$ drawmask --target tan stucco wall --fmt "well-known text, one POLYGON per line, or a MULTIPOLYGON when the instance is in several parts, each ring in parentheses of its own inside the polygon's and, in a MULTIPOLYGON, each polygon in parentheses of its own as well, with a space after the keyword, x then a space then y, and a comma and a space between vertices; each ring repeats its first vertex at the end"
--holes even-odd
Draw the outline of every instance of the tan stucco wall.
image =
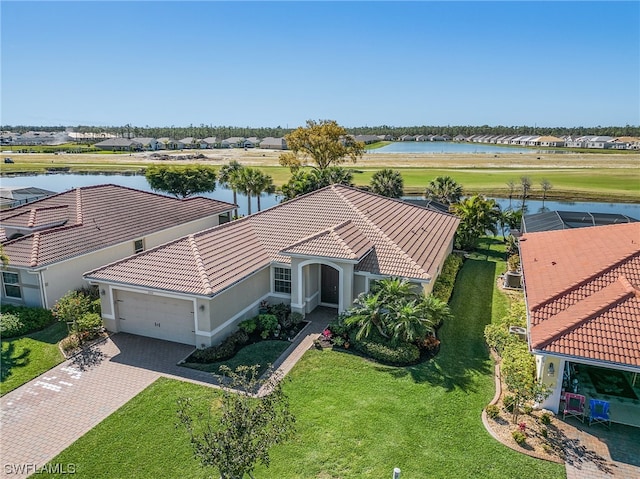
POLYGON ((354 275, 353 290, 353 299, 357 298, 359 294, 366 292, 366 285, 367 281, 365 276, 356 274, 354 275))
POLYGON ((216 296, 209 301, 210 323, 209 333, 215 331, 220 328, 212 339, 214 345, 236 328, 239 322, 257 314, 260 298, 267 296, 270 291, 270 268, 268 267, 242 281, 226 291, 216 296))
POLYGON ((17 269, 9 266, 2 270, 3 272, 14 273, 18 275, 20 289, 22 297, 18 298, 5 297, 4 285, 0 285, 0 299, 2 303, 31 306, 36 307, 41 306, 42 302, 38 275, 29 272, 25 270, 17 269))

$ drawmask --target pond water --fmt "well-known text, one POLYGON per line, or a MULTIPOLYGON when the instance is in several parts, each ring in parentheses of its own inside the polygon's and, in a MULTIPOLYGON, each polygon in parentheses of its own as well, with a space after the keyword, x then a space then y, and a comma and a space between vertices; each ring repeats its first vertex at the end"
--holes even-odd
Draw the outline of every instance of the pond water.
MULTIPOLYGON (((152 191, 144 176, 140 175, 105 174, 50 174, 48 175, 36 175, 9 177, 1 177, 0 182, 2 186, 32 186, 59 192, 78 187, 110 183, 142 190, 152 191)), ((581 211, 595 213, 623 214, 640 220, 640 203, 579 202, 557 201, 547 201, 543 204, 540 200, 527 200, 527 213, 531 214, 549 210, 574 211, 581 211)), ((218 186, 215 191, 201 195, 227 202, 233 202, 233 194, 231 190, 218 186)), ((262 194, 261 199, 261 208, 265 209, 281 202, 281 196, 262 194)), ((511 200, 503 198, 496 198, 502 209, 512 208, 517 210, 521 204, 518 199, 511 200)), ((239 215, 246 215, 248 210, 246 195, 238 194, 239 215)), ((251 212, 257 212, 257 198, 251 198, 251 212)))
POLYGON ((462 143, 454 142, 445 142, 441 141, 433 142, 429 141, 425 142, 408 141, 406 142, 395 142, 380 148, 368 150, 366 154, 385 153, 460 153, 494 154, 501 153, 505 154, 510 153, 528 153, 530 154, 538 152, 534 149, 530 149, 514 147, 509 147, 491 144, 462 143))

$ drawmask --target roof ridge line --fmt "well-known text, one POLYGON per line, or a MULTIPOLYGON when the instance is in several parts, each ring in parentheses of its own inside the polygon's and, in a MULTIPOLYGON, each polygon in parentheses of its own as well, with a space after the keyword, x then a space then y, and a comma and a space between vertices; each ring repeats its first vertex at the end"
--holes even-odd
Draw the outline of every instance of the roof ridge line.
POLYGON ((213 289, 208 276, 201 256, 199 252, 195 238, 193 234, 190 234, 188 237, 189 244, 192 250, 198 272, 205 290, 205 294, 209 295, 213 293, 213 289))
POLYGON ((416 261, 407 254, 393 241, 374 223, 347 198, 338 191, 332 186, 333 191, 354 211, 362 219, 379 234, 380 234, 385 241, 392 246, 393 249, 401 256, 405 259, 416 269, 426 275, 430 276, 416 261))
POLYGON ((30 267, 34 267, 38 265, 38 261, 40 245, 40 240, 41 236, 39 232, 35 232, 33 236, 32 248, 31 252, 30 263, 30 267))
MULTIPOLYGON (((574 291, 586 285, 619 267, 624 263, 632 259, 637 256, 640 257, 640 252, 634 252, 606 266, 602 269, 592 274, 578 282, 546 299, 535 305, 530 306, 532 311, 546 306, 564 296, 570 291, 574 291)), ((601 290, 614 283, 615 281, 599 289, 601 290)))
MULTIPOLYGON (((599 304, 586 314, 579 316, 573 316, 573 311, 579 303, 573 304, 551 319, 554 325, 563 319, 558 320, 558 316, 567 316, 574 317, 564 325, 564 327, 558 328, 554 331, 547 334, 539 340, 531 344, 532 348, 539 349, 543 348, 569 331, 597 316, 628 298, 635 295, 635 291, 632 286, 630 292, 629 288, 630 284, 622 274, 617 280, 590 296, 592 297, 600 294, 607 289, 617 285, 623 290, 618 293, 613 301, 606 301, 602 304, 599 304)), ((538 328, 544 325, 545 329, 550 327, 550 323, 542 322, 533 328, 538 328)))
POLYGON ((76 223, 79 224, 83 224, 82 198, 82 193, 80 188, 76 188, 76 223))
POLYGON ((36 208, 32 208, 29 212, 29 218, 26 226, 30 228, 33 227, 36 221, 37 210, 36 208))

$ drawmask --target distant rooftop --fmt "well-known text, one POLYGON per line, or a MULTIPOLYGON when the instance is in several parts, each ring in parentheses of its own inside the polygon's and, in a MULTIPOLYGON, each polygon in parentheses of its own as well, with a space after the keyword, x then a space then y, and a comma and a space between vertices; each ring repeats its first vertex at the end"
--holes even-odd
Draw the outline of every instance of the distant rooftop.
POLYGON ((550 211, 529 215, 525 215, 522 220, 522 232, 525 233, 560 230, 575 228, 598 226, 637 222, 637 219, 621 214, 597 213, 565 211, 550 211))

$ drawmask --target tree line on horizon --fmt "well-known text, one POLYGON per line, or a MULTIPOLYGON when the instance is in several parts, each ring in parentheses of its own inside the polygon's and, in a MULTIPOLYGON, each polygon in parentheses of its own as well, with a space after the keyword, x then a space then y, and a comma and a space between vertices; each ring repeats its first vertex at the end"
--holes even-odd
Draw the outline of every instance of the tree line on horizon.
MULTIPOLYGON (((640 126, 624 125, 626 126, 564 127, 522 126, 457 125, 437 126, 397 126, 383 125, 379 126, 345 127, 346 132, 353 135, 390 135, 396 138, 405 135, 448 135, 452 137, 459 135, 469 136, 474 135, 534 135, 571 136, 596 135, 617 137, 622 136, 640 137, 640 126)), ((271 127, 250 127, 201 125, 152 127, 127 124, 120 126, 89 126, 83 125, 65 126, 1 125, 0 129, 20 133, 31 131, 64 131, 69 128, 78 133, 108 133, 127 138, 144 137, 158 138, 165 137, 180 139, 187 137, 203 138, 212 137, 224 138, 237 137, 282 137, 293 132, 295 128, 271 127)))

